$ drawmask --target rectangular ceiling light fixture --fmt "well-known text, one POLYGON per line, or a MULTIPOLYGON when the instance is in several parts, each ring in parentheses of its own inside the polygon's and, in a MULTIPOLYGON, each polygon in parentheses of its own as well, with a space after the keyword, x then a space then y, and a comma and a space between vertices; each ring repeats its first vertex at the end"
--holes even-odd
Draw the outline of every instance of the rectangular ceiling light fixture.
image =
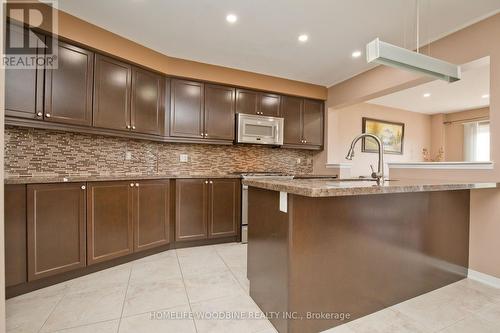
POLYGON ((373 62, 383 64, 389 66, 420 73, 450 82, 454 82, 460 80, 461 76, 461 69, 459 65, 452 64, 439 59, 422 54, 384 42, 377 38, 366 45, 367 63, 373 62))

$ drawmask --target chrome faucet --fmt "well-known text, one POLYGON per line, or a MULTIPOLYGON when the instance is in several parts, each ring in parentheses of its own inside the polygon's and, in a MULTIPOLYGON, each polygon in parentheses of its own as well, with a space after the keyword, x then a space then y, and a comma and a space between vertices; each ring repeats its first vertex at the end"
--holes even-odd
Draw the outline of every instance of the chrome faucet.
POLYGON ((346 157, 347 160, 352 160, 354 156, 354 149, 357 142, 364 137, 368 137, 372 138, 376 141, 378 148, 378 169, 376 173, 372 165, 370 165, 372 172, 371 177, 377 180, 377 184, 380 185, 384 183, 384 153, 383 144, 379 137, 375 135, 366 133, 362 133, 354 138, 352 142, 349 150, 346 157))

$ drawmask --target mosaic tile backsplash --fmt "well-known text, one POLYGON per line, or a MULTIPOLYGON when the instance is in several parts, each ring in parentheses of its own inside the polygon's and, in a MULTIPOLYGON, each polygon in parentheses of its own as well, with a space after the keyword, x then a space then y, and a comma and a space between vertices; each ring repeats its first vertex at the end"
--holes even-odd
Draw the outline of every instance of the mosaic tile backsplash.
POLYGON ((258 146, 238 145, 230 146, 195 144, 164 143, 64 132, 49 131, 39 129, 10 127, 5 128, 5 177, 12 177, 86 175, 125 175, 130 174, 151 175, 174 174, 221 174, 242 171, 278 171, 296 174, 310 174, 313 170, 313 157, 316 152, 304 150, 282 149, 258 146), (190 161, 180 163, 179 154, 187 154, 190 161), (131 153, 131 159, 126 159, 126 152, 131 153))

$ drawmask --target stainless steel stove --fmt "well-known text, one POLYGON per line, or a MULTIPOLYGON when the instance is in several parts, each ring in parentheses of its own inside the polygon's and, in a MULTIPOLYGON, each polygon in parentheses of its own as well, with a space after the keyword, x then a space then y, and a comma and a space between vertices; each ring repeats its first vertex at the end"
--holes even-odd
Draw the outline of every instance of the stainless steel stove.
MULTIPOLYGON (((248 239, 248 186, 242 184, 242 191, 241 195, 242 203, 241 226, 241 235, 242 243, 247 243, 248 239)), ((280 172, 242 172, 238 174, 240 174, 243 179, 293 179, 295 176, 280 172)))

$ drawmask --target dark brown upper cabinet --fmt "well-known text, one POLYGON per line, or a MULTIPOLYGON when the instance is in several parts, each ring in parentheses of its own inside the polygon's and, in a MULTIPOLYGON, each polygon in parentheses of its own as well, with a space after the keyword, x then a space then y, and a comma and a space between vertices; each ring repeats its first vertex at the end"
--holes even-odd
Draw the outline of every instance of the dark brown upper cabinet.
POLYGON ((47 69, 45 73, 45 101, 44 120, 55 122, 89 126, 92 126, 92 95, 93 75, 94 53, 90 51, 59 41, 58 44, 58 69, 47 69))
POLYGON ((254 91, 250 90, 238 89, 236 91, 236 113, 240 113, 261 115, 278 117, 280 114, 280 101, 281 97, 279 95, 254 91))
POLYGON ((87 198, 87 214, 88 218, 87 223, 87 260, 89 265, 119 257, 132 253, 134 249, 133 240, 133 225, 132 206, 134 183, 126 181, 114 181, 112 182, 102 182, 88 183, 87 198))
POLYGON ((260 114, 266 116, 271 116, 276 117, 280 116, 280 101, 281 97, 280 95, 264 93, 260 93, 259 95, 260 109, 260 114))
POLYGON ((95 59, 94 90, 93 117, 93 125, 96 127, 121 130, 129 130, 132 128, 130 116, 130 105, 132 70, 131 65, 112 58, 96 54, 95 59))
POLYGON ((27 185, 27 227, 28 281, 35 280, 86 266, 86 249, 85 245, 86 235, 85 227, 86 221, 86 191, 84 183, 60 183, 56 184, 27 185))
POLYGON ((237 89, 236 92, 236 113, 255 114, 259 114, 258 92, 249 90, 237 89))
POLYGON ((134 188, 133 208, 134 220, 134 251, 139 251, 148 249, 169 243, 170 215, 170 180, 145 180, 136 182, 134 188))
POLYGON ((287 96, 282 96, 281 108, 284 121, 284 145, 298 148, 302 147, 312 149, 320 149, 323 145, 323 102, 319 101, 287 96))
POLYGON ((176 181, 176 241, 198 240, 212 238, 237 236, 239 229, 241 200, 240 197, 240 183, 239 179, 181 179, 176 181))
POLYGON ((204 84, 199 82, 173 79, 171 81, 171 97, 170 120, 170 136, 178 137, 197 138, 204 138, 204 84))
POLYGON ((304 99, 296 97, 282 96, 282 115, 284 119, 284 144, 299 145, 303 143, 302 126, 302 119, 303 113, 304 99))
POLYGON ((324 113, 323 108, 324 102, 320 101, 305 99, 304 101, 303 124, 303 135, 304 143, 308 145, 319 146, 323 146, 323 125, 324 113))
POLYGON ((207 84, 205 86, 205 101, 204 124, 204 138, 233 141, 234 140, 235 122, 235 88, 217 85, 207 84))
POLYGON ((181 241, 206 239, 208 235, 207 225, 208 207, 208 180, 204 179, 177 179, 176 184, 176 232, 175 241, 181 241))
POLYGON ((234 236, 238 235, 238 230, 240 223, 241 200, 240 196, 241 192, 240 183, 239 179, 211 179, 209 182, 209 218, 208 225, 209 229, 208 236, 210 238, 214 238, 234 236))
MULTIPOLYGON (((7 68, 5 71, 5 115, 24 118, 39 119, 43 119, 43 91, 44 69, 42 66, 35 69, 11 69, 7 68)), ((11 45, 22 44, 25 38, 29 40, 31 45, 39 45, 39 55, 43 54, 42 44, 45 40, 45 36, 37 34, 29 30, 13 24, 7 24, 6 38, 6 42, 11 45)))
POLYGON ((165 135, 166 123, 165 109, 166 79, 162 76, 146 70, 134 67, 132 70, 132 81, 131 114, 131 130, 140 133, 159 135, 165 135))
POLYGON ((6 287, 12 286, 27 282, 27 246, 26 237, 27 233, 26 210, 26 185, 19 185, 5 185, 5 213, 4 217, 5 221, 5 283, 6 287))

